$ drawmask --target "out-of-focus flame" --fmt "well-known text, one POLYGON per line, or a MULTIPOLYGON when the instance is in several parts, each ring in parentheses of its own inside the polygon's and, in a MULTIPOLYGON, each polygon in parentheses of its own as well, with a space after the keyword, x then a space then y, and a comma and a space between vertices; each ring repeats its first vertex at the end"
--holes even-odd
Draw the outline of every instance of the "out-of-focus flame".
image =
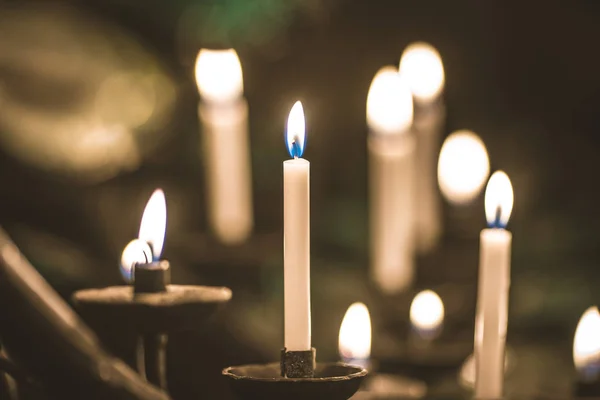
POLYGON ((152 251, 153 259, 155 261, 159 259, 162 252, 166 230, 166 202, 164 192, 160 189, 156 189, 150 198, 143 213, 138 236, 139 239, 149 244, 152 251))
POLYGON ((489 226, 495 228, 502 228, 506 227, 512 211, 514 200, 513 189, 509 177, 502 171, 496 171, 490 178, 487 185, 485 195, 485 208, 486 218, 489 226))
POLYGON ((348 309, 345 315, 340 328, 339 335, 338 347, 340 355, 344 360, 366 360, 370 357, 371 349, 371 323, 368 309, 365 304, 357 302, 351 305, 348 309))
POLYGON ((579 321, 575 334, 573 346, 573 357, 575 366, 582 377, 586 380, 595 380, 600 374, 600 316, 598 307, 594 306, 587 309, 582 316, 579 321))
POLYGON ((440 297, 434 292, 430 290, 424 290, 417 294, 413 300, 410 309, 410 320, 412 325, 419 332, 434 332, 439 330, 443 323, 445 311, 443 303, 440 297))
POLYGON ((131 283, 134 278, 133 276, 134 264, 144 264, 152 262, 153 257, 151 249, 147 242, 139 239, 134 239, 125 247, 122 253, 120 265, 120 271, 123 278, 126 282, 131 283))
POLYGON ((195 75, 197 84, 200 94, 206 101, 219 103, 232 101, 241 96, 243 92, 243 78, 241 64, 238 55, 234 49, 220 50, 215 50, 201 49, 197 57, 195 67, 195 75))
POLYGON ((367 101, 367 121, 370 128, 377 133, 386 134, 398 134, 406 132, 411 126, 413 119, 413 102, 411 93, 408 86, 401 77, 397 69, 391 66, 387 66, 380 69, 374 77, 369 90, 367 101))
POLYGON ((441 148, 438 165, 438 180, 441 191, 448 201, 457 204, 464 204, 473 200, 480 192, 488 177, 490 169, 487 151, 483 142, 476 134, 470 131, 462 130, 453 133, 447 137, 441 148))
POLYGON ((422 42, 417 42, 408 46, 401 57, 399 70, 401 75, 406 81, 417 102, 424 103, 430 102, 436 99, 442 91, 445 80, 445 76, 444 69, 441 58, 437 50, 429 44, 422 42))
POLYGON ((304 151, 306 140, 305 118, 302 103, 298 100, 293 106, 289 114, 286 130, 285 140, 288 151, 292 158, 301 157, 304 151))

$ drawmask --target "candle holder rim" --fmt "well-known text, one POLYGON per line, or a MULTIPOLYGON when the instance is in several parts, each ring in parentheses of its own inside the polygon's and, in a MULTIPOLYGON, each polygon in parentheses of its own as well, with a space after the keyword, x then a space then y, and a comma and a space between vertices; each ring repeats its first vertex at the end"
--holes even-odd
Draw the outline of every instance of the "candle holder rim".
POLYGON ((355 370, 355 372, 345 375, 326 377, 297 378, 277 377, 259 377, 247 375, 240 375, 233 372, 234 369, 250 368, 265 368, 269 367, 278 368, 280 364, 278 363, 256 364, 250 364, 235 366, 231 366, 227 367, 222 370, 222 375, 237 380, 244 380, 260 382, 288 382, 292 383, 297 382, 303 382, 312 383, 325 382, 346 381, 352 379, 365 377, 368 373, 368 370, 360 366, 341 362, 332 362, 328 363, 317 363, 317 366, 336 366, 355 370))

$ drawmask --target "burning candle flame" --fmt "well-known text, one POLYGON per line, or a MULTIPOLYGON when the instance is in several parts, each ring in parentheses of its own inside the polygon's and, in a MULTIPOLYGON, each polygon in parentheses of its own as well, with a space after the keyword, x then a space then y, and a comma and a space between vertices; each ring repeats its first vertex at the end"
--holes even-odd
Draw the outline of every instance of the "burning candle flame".
POLYGON ((440 153, 438 165, 438 180, 441 192, 450 202, 457 204, 465 204, 475 199, 483 187, 488 177, 490 169, 487 151, 483 142, 476 134, 470 131, 462 130, 453 133, 447 137, 442 146, 440 153))
POLYGON ((225 102, 232 101, 241 96, 243 92, 243 79, 242 70, 239 58, 234 49, 220 50, 215 50, 201 49, 197 57, 195 67, 195 75, 198 88, 201 96, 206 100, 212 102, 225 102))
POLYGON ((417 294, 413 300, 410 309, 410 319, 411 323, 418 331, 425 332, 425 331, 432 332, 437 331, 441 326, 443 322, 445 313, 443 303, 440 297, 434 292, 430 290, 424 290, 417 294))
POLYGON ((166 202, 164 192, 160 189, 156 189, 148 201, 142 217, 138 237, 141 240, 148 243, 152 251, 153 260, 156 261, 160 258, 162 252, 166 230, 166 202))
POLYGON ((441 58, 437 50, 429 44, 422 42, 418 42, 410 45, 404 51, 400 61, 400 73, 406 80, 417 102, 427 103, 432 101, 439 95, 443 88, 445 80, 445 76, 444 69, 441 58))
POLYGON ((144 264, 152 262, 153 257, 151 249, 147 242, 139 239, 134 239, 126 246, 122 253, 120 265, 120 272, 124 280, 130 284, 133 280, 133 272, 135 264, 144 264))
POLYGON ((303 154, 306 141, 306 133, 304 112, 301 101, 297 101, 293 106, 288 117, 285 139, 289 154, 293 158, 300 158, 303 154))
POLYGON ((387 66, 380 69, 374 77, 369 90, 367 101, 367 121, 370 127, 378 133, 387 134, 396 134, 406 132, 411 126, 413 119, 413 104, 412 95, 408 87, 399 74, 397 69, 391 66, 387 66))
POLYGON ((486 188, 485 197, 485 206, 486 218, 489 226, 493 228, 505 228, 511 215, 514 199, 512 186, 509 177, 502 171, 496 171, 490 178, 486 188))
POLYGON ((573 355, 574 363, 576 368, 585 380, 595 380, 600 374, 600 315, 598 307, 594 306, 587 309, 582 316, 579 321, 575 334, 573 346, 573 355))
POLYGON ((340 355, 344 360, 366 360, 370 357, 371 349, 371 323, 368 309, 365 304, 357 302, 351 305, 348 309, 344 317, 340 327, 339 336, 338 347, 340 355))

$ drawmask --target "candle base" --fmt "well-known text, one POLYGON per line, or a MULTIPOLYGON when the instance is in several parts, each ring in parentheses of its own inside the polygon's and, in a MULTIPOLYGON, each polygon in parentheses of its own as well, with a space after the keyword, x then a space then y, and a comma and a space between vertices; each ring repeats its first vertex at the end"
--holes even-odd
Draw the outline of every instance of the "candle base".
POLYGON ((272 363, 268 364, 261 364, 237 366, 225 368, 222 373, 228 381, 231 390, 241 399, 282 400, 304 400, 313 399, 346 400, 352 397, 358 390, 363 380, 367 374, 367 370, 360 367, 342 363, 317 363, 312 378, 290 378, 282 377, 280 363, 272 363))
POLYGON ((167 287, 170 283, 170 265, 168 261, 164 260, 147 264, 136 264, 134 267, 134 290, 135 294, 144 293, 154 293, 165 292, 167 287))
POLYGON ((285 347, 281 351, 281 376, 289 378, 313 378, 316 365, 316 349, 312 348, 306 351, 287 351, 285 347))

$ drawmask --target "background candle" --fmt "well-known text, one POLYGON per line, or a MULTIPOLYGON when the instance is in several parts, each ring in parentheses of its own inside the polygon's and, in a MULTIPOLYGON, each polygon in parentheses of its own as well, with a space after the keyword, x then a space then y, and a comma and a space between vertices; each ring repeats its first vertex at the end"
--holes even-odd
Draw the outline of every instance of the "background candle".
POLYGON ((233 244, 242 242, 250 235, 253 225, 253 213, 248 131, 248 107, 243 95, 243 82, 241 66, 235 50, 210 50, 202 49, 198 54, 195 71, 197 84, 202 100, 199 106, 199 116, 203 132, 203 146, 206 172, 208 215, 211 226, 218 238, 224 243, 233 244))
MULTIPOLYGON (((573 360, 578 373, 578 381, 582 383, 592 383, 597 381, 600 376, 600 315, 597 307, 593 306, 586 310, 580 319, 575 333, 573 347, 573 360)), ((597 386, 595 396, 600 396, 600 391, 597 386)))
POLYGON ((503 393, 504 367, 508 304, 508 294, 510 282, 510 262, 512 234, 504 229, 508 221, 513 205, 513 190, 508 176, 503 171, 498 171, 493 174, 488 183, 485 196, 485 212, 489 227, 481 232, 480 241, 480 256, 478 294, 475 327, 475 365, 476 369, 475 392, 475 398, 492 399, 501 398, 503 393))
POLYGON ((284 188, 284 274, 285 348, 289 351, 305 351, 311 349, 310 277, 310 163, 306 160, 301 158, 305 143, 305 123, 302 105, 298 100, 293 106, 289 115, 286 132, 286 144, 292 160, 288 160, 283 162, 284 188))
POLYGON ((364 368, 368 368, 371 351, 371 322, 368 309, 365 304, 357 302, 352 304, 348 309, 342 321, 339 332, 338 348, 341 359, 345 362, 350 364, 362 366, 364 368))
POLYGON ((414 335, 426 342, 435 339, 442 332, 444 317, 444 305, 438 294, 430 290, 426 290, 417 294, 411 303, 410 314, 411 327, 414 335))
POLYGON ((370 131, 368 138, 369 162, 371 277, 381 290, 386 293, 392 293, 404 290, 412 284, 414 274, 413 213, 414 158, 415 146, 414 138, 410 128, 412 123, 413 107, 411 92, 400 77, 396 68, 390 66, 380 69, 374 78, 369 91, 367 102, 367 120, 370 131))
POLYGON ((436 165, 445 123, 445 106, 442 98, 445 76, 443 65, 439 53, 433 46, 422 42, 418 42, 410 45, 406 48, 401 57, 399 70, 413 94, 414 104, 414 126, 416 133, 417 153, 416 160, 417 165, 416 172, 417 176, 415 189, 416 201, 419 206, 415 208, 415 226, 417 251, 424 253, 430 251, 438 244, 441 231, 441 217, 440 202, 436 178, 436 165))

